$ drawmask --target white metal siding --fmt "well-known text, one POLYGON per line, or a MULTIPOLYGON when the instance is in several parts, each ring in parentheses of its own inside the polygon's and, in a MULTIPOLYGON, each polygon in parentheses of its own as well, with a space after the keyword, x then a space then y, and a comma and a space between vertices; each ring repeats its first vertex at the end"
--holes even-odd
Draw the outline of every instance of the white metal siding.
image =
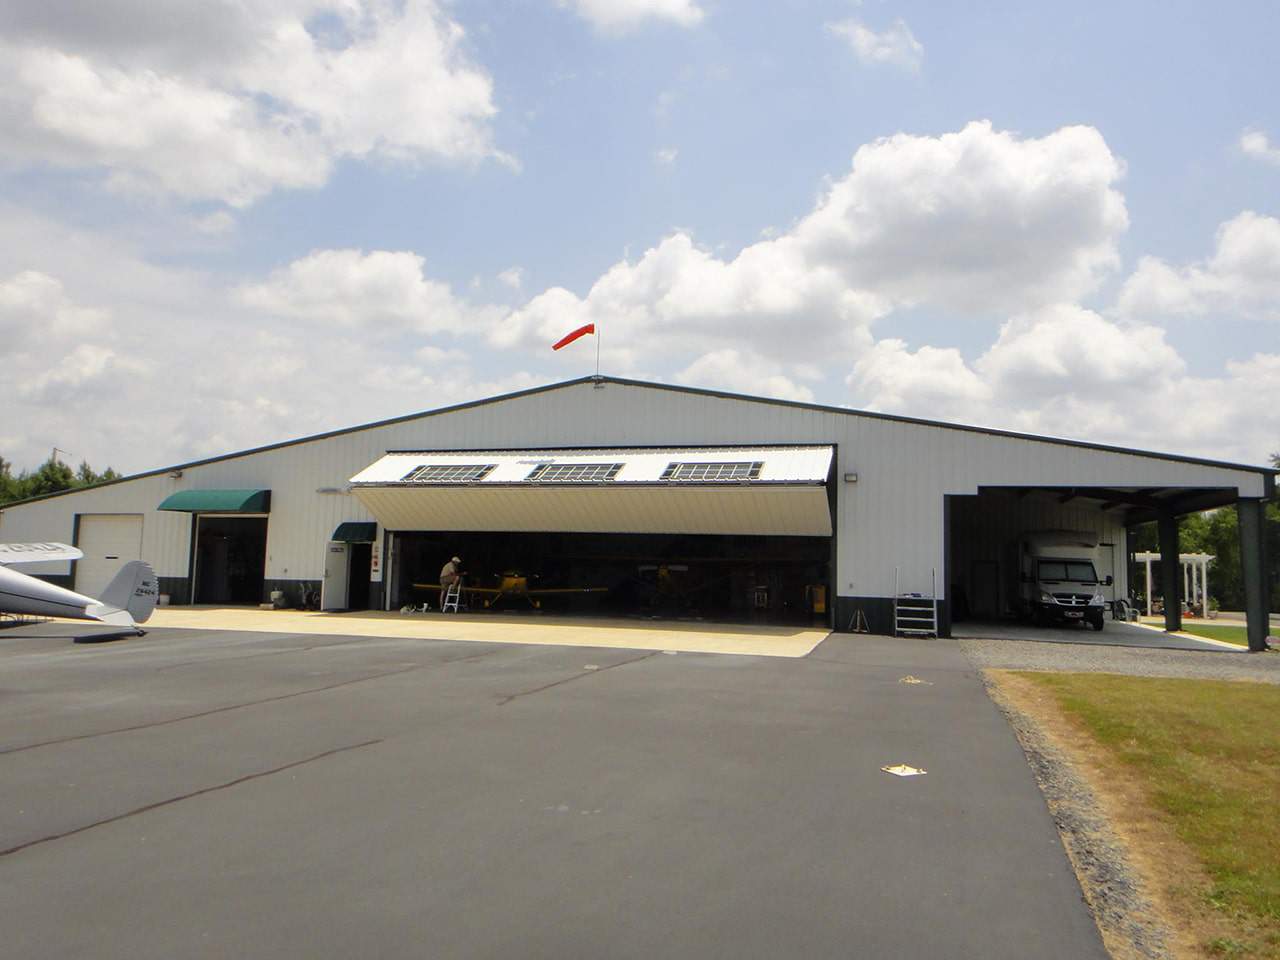
POLYGON ((142 515, 80 515, 78 546, 85 555, 77 562, 74 588, 77 592, 96 599, 100 598, 104 589, 127 562, 143 558, 142 552, 144 523, 142 515))
POLYGON ((758 402, 613 383, 584 383, 187 468, 180 480, 161 474, 0 511, 0 538, 11 541, 70 540, 73 513, 145 512, 143 554, 162 576, 187 576, 191 519, 186 515, 153 512, 165 497, 184 488, 259 487, 272 489, 266 576, 270 578, 322 579, 326 543, 340 521, 374 519, 354 495, 317 493, 318 488, 346 488, 346 480, 390 450, 606 446, 833 444, 837 445, 838 549, 837 594, 885 597, 892 592, 894 567, 902 569, 904 590, 928 589, 930 568, 943 569, 943 495, 976 493, 980 485, 1070 485, 1238 488, 1243 496, 1263 495, 1262 475, 1247 471, 1046 442, 758 402), (842 483, 841 476, 856 471, 857 484, 842 483))

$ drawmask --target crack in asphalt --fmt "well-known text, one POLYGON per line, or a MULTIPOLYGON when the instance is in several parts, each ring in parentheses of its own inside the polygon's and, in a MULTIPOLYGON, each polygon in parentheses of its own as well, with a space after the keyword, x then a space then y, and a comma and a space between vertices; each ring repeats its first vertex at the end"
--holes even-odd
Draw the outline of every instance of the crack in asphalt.
POLYGON ((113 823, 182 801, 229 788, 257 779, 262 778, 345 752, 381 743, 383 739, 375 739, 336 748, 273 768, 245 775, 232 780, 145 805, 123 813, 58 833, 36 838, 0 851, 0 857, 8 856, 41 844, 73 836, 97 827, 113 823))
MULTIPOLYGON (((371 639, 401 639, 399 638, 360 638, 355 640, 342 640, 330 643, 318 643, 238 656, 219 657, 215 656, 186 660, 153 668, 154 672, 159 672, 189 666, 205 665, 276 656, 292 653, 304 653, 316 650, 327 650, 340 647, 361 645, 371 639)), ((495 653, 495 649, 463 657, 447 658, 439 663, 467 662, 495 653)), ((446 640, 438 641, 433 638, 423 638, 438 642, 451 642, 446 640)))
MULTIPOLYGON (((327 685, 256 700, 227 705, 191 714, 101 731, 58 738, 12 747, 0 748, 0 756, 50 746, 128 732, 132 732, 205 717, 322 692, 427 668, 474 661, 502 652, 501 647, 460 657, 447 658, 433 663, 420 664, 327 685)), ((323 649, 337 644, 322 644, 308 649, 323 649)), ((243 658, 224 658, 229 659, 247 659, 243 658)))
POLYGON ((657 655, 660 651, 653 651, 641 656, 611 664, 593 670, 575 674, 529 690, 507 695, 498 701, 498 706, 504 706, 516 699, 542 692, 557 686, 602 673, 615 668, 646 660, 657 655))
POLYGON ((400 669, 348 680, 336 683, 247 702, 227 705, 191 714, 102 731, 52 739, 19 746, 0 749, 0 756, 38 748, 157 727, 293 698, 327 691, 422 669, 425 665, 415 665, 400 669))
POLYGON ((158 672, 191 666, 215 664, 283 655, 291 653, 307 652, 318 647, 314 646, 296 647, 261 653, 224 657, 209 657, 200 659, 186 660, 161 666, 155 667, 153 672, 158 672))
MULTIPOLYGON (((101 731, 58 738, 12 747, 0 748, 0 756, 21 752, 38 748, 157 727, 293 698, 322 692, 427 668, 475 661, 502 652, 501 646, 496 648, 460 657, 447 658, 433 663, 420 664, 327 685, 256 700, 227 705, 191 714, 101 731)), ((310 649, 326 648, 334 644, 322 644, 310 649)))

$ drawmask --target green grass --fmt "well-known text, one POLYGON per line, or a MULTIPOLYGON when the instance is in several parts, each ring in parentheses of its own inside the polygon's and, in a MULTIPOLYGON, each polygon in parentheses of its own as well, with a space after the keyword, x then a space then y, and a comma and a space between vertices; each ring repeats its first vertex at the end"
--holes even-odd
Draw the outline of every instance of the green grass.
MULTIPOLYGON (((1245 625, 1206 624, 1199 621, 1184 618, 1182 628, 1183 632, 1241 646, 1248 646, 1246 629, 1245 625)), ((1154 625, 1163 626, 1163 620, 1154 618, 1143 621, 1154 625)))
POLYGON ((1242 943, 1245 955, 1280 958, 1280 686, 1262 683, 1125 677, 1108 675, 1023 673, 1026 678, 1049 689, 1065 712, 1077 718, 1114 759, 1140 778, 1154 806, 1164 814, 1211 878, 1210 888, 1197 891, 1196 897, 1226 920, 1239 924, 1239 931, 1217 945, 1242 943))

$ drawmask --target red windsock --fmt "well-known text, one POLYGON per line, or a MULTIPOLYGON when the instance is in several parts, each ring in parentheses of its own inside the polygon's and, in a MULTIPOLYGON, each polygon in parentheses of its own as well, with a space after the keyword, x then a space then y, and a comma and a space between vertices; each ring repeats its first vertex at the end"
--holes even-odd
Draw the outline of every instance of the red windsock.
POLYGON ((595 333, 595 327, 594 323, 589 323, 568 334, 552 346, 554 350, 558 350, 585 335, 595 333))

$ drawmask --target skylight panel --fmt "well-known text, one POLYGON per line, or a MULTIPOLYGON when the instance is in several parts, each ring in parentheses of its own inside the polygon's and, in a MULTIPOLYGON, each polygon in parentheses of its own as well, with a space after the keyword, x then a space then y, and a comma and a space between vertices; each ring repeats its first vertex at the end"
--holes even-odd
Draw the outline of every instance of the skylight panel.
POLYGON ((475 482, 483 479, 497 466, 493 464, 425 464, 416 466, 403 477, 401 482, 410 483, 456 483, 475 482))
POLYGON ((752 462, 671 462, 661 475, 660 480, 690 482, 721 482, 742 481, 758 479, 764 462, 754 461, 752 462))
POLYGON ((542 483, 583 483, 612 481, 623 467, 622 463, 551 463, 537 465, 525 480, 542 483))

